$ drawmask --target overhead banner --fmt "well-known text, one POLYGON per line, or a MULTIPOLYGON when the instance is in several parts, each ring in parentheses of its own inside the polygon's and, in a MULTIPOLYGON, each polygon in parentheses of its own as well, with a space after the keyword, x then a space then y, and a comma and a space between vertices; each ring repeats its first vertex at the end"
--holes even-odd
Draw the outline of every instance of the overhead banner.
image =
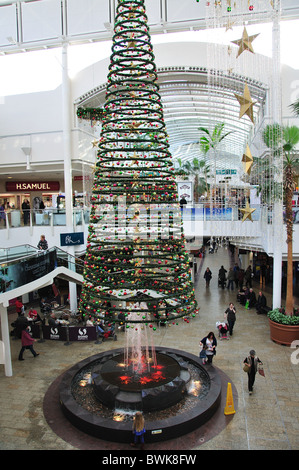
POLYGON ((183 197, 186 199, 187 203, 193 201, 193 182, 191 181, 182 181, 184 182, 179 182, 177 183, 178 191, 178 196, 179 200, 183 197))

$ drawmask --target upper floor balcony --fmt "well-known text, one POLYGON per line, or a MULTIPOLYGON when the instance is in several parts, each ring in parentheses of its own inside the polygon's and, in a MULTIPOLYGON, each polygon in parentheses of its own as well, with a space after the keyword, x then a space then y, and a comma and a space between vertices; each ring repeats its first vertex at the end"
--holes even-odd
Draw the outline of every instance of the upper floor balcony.
MULTIPOLYGON (((250 219, 242 220, 243 216, 236 204, 223 205, 219 204, 212 206, 209 202, 185 207, 181 211, 184 231, 188 249, 200 247, 205 237, 227 238, 232 243, 250 250, 265 251, 270 257, 274 251, 275 235, 278 227, 273 222, 273 213, 271 207, 251 204, 252 214, 250 219)), ((67 227, 65 211, 52 208, 47 208, 43 210, 30 210, 26 213, 20 210, 12 210, 3 214, 5 218, 0 218, 0 248, 7 248, 23 244, 37 245, 41 234, 45 234, 49 247, 56 246, 61 246, 61 235, 71 233, 82 233, 82 243, 75 246, 75 252, 82 255, 85 251, 90 219, 90 208, 73 208, 73 227, 67 227)), ((299 212, 294 208, 294 230, 293 253, 294 259, 299 259, 299 212)), ((285 225, 281 216, 282 231, 279 241, 284 259, 287 253, 285 225)), ((127 211, 126 224, 132 225, 132 218, 127 211)), ((70 241, 70 245, 74 242, 70 241)))

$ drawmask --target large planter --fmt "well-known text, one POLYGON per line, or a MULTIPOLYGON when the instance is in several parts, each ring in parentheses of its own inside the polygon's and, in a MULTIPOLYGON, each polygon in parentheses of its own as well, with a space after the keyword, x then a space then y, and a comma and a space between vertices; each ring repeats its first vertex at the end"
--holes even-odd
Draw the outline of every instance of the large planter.
POLYGON ((294 340, 299 340, 299 325, 287 325, 278 323, 273 321, 269 318, 270 334, 271 340, 278 344, 290 346, 294 340))

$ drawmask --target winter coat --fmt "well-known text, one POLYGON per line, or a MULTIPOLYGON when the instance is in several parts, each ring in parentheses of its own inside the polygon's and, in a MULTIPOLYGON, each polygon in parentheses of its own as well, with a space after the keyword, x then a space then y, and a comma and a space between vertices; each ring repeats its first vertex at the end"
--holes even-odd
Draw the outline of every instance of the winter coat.
POLYGON ((21 339, 22 343, 22 346, 29 346, 33 344, 34 342, 34 340, 30 335, 27 330, 23 330, 22 333, 21 339))

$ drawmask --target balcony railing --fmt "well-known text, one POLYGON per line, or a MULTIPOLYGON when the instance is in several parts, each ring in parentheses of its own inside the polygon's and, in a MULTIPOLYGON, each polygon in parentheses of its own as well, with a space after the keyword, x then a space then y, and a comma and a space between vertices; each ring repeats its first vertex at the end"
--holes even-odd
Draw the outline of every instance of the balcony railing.
MULTIPOLYGON (((5 217, 0 219, 0 229, 27 226, 66 226, 66 212, 63 210, 48 208, 50 209, 22 211, 18 209, 5 211, 5 217)), ((73 223, 75 226, 87 224, 89 223, 89 216, 90 212, 89 209, 84 210, 75 208, 73 211, 73 223)))
MULTIPOLYGON (((0 229, 9 228, 14 228, 28 226, 34 227, 49 226, 66 226, 66 214, 64 209, 60 210, 51 208, 47 208, 42 210, 33 210, 23 211, 18 209, 5 211, 2 218, 0 212, 0 229)), ((241 221, 243 217, 241 210, 243 208, 235 204, 221 204, 199 203, 197 204, 189 204, 182 209, 182 213, 183 221, 241 221)), ((253 221, 259 221, 261 220, 267 224, 272 224, 272 207, 270 206, 255 204, 250 204, 251 209, 255 209, 251 216, 253 221)), ((90 215, 90 208, 73 208, 73 227, 89 225, 90 215)), ((294 224, 299 223, 299 208, 294 207, 294 224)))

